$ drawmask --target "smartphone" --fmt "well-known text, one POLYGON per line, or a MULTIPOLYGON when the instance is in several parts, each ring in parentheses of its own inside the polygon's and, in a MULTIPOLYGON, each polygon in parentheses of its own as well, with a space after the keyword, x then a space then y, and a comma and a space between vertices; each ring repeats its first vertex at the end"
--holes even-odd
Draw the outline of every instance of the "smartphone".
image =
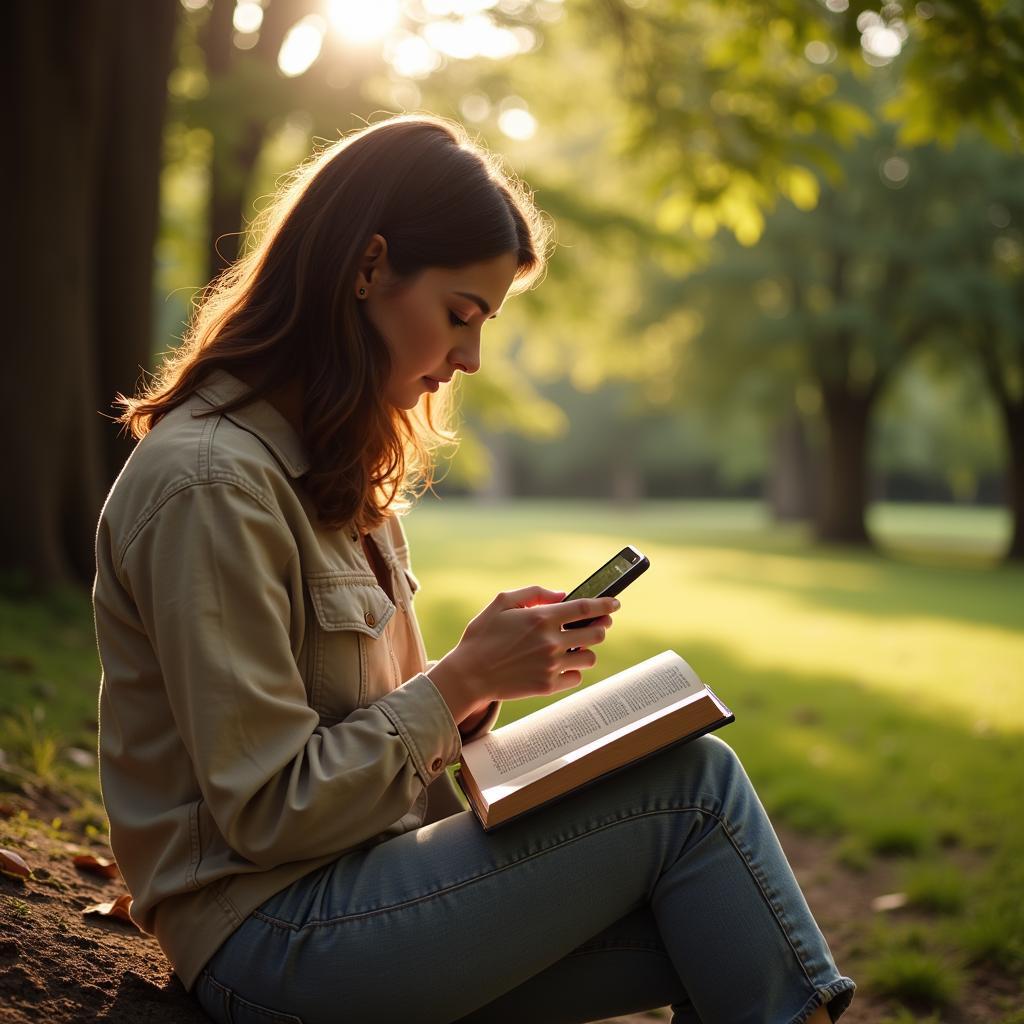
MULTIPOLYGON (((646 571, 650 564, 649 559, 633 547, 627 545, 611 559, 564 598, 563 602, 584 598, 615 596, 646 571)), ((565 624, 564 629, 580 628, 594 621, 593 617, 565 624)))

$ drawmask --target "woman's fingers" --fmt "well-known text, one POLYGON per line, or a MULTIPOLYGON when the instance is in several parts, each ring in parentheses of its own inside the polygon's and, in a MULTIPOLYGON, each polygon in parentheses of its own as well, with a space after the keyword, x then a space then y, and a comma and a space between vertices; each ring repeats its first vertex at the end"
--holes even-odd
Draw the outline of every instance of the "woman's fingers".
POLYGON ((611 622, 610 617, 603 617, 586 626, 569 631, 564 631, 559 635, 563 643, 567 639, 571 640, 570 650, 585 649, 600 644, 605 638, 606 631, 611 622))
POLYGON ((567 651, 564 658, 565 671, 572 670, 581 671, 592 668, 596 664, 597 658, 595 653, 585 648, 578 649, 580 650, 567 651))
POLYGON ((527 588, 499 593, 492 603, 502 609, 522 608, 559 603, 565 595, 565 591, 554 591, 538 586, 532 586, 527 588))
POLYGON ((576 599, 571 601, 560 601, 547 607, 535 609, 535 613, 548 621, 554 621, 560 626, 583 620, 591 620, 609 615, 620 607, 619 601, 612 597, 576 599))

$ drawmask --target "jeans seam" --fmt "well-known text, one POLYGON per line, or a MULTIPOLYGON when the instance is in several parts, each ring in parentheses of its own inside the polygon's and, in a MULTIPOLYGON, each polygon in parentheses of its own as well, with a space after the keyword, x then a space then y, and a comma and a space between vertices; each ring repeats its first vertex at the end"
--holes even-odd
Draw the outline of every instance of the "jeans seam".
POLYGON ((583 956, 593 953, 613 951, 640 951, 654 953, 670 959, 668 952, 662 947, 647 943, 614 941, 607 944, 589 946, 572 951, 566 955, 565 959, 583 956))
POLYGON ((716 815, 725 835, 742 860, 764 899, 802 970, 806 980, 813 990, 817 992, 817 986, 812 977, 803 955, 802 945, 791 936, 787 918, 778 901, 774 892, 763 877, 763 873, 755 866, 726 818, 716 815))

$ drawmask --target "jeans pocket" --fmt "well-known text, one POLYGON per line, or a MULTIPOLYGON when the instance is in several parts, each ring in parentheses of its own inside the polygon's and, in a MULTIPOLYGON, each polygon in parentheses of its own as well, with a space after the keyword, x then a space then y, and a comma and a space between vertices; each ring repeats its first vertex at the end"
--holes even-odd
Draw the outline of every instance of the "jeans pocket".
POLYGON ((299 1016, 281 1011, 274 1010, 240 996, 232 990, 215 979, 207 968, 201 974, 197 981, 194 991, 194 995, 204 1011, 216 1024, 304 1024, 299 1016))

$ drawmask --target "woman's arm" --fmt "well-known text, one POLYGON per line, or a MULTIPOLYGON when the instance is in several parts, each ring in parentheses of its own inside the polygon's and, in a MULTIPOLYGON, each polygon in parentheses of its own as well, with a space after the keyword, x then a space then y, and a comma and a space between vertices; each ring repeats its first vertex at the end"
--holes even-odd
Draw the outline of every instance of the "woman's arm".
MULTIPOLYGON (((377 835, 408 812, 416 798, 461 752, 460 735, 446 704, 429 678, 421 674, 335 725, 324 727, 309 703, 293 649, 292 626, 302 581, 294 539, 282 517, 263 497, 230 481, 219 480, 187 486, 164 501, 128 544, 121 570, 122 585, 129 591, 157 660, 177 735, 189 754, 200 792, 225 839, 240 855, 262 866, 338 852, 377 835)), ((141 737, 152 724, 137 706, 125 720, 141 737)), ((109 650, 107 670, 116 686, 117 654, 109 650)), ((145 814, 144 805, 127 812, 145 814)))

